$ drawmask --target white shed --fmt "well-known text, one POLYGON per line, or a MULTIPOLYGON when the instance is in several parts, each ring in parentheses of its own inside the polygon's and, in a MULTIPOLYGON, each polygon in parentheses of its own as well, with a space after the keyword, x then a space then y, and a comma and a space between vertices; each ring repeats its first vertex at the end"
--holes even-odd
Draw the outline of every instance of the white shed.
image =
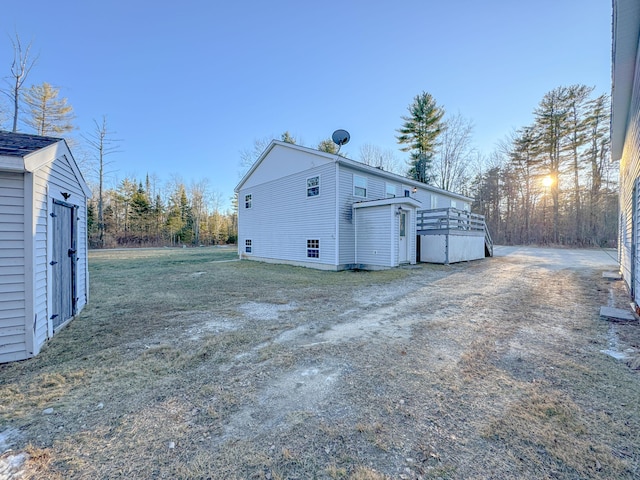
POLYGON ((38 354, 45 342, 70 321, 88 302, 87 224, 87 201, 90 191, 65 141, 61 139, 16 133, 0 132, 0 363, 30 358, 38 354))

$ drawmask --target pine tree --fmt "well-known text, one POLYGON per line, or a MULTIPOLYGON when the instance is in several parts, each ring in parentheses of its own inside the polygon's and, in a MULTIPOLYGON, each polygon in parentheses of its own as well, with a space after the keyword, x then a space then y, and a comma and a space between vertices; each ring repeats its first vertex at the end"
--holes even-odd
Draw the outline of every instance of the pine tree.
POLYGON ((281 136, 281 141, 286 142, 284 143, 296 144, 296 139, 291 135, 289 131, 285 131, 281 136))
POLYGON ((30 116, 24 122, 35 130, 39 136, 54 135, 58 136, 73 130, 73 108, 67 104, 67 98, 58 99, 59 89, 53 87, 49 84, 45 82, 41 85, 33 85, 24 95, 24 101, 29 108, 29 112, 30 116))
POLYGON ((442 120, 445 111, 436 104, 435 100, 429 93, 423 92, 414 98, 413 103, 408 107, 409 115, 401 117, 405 124, 398 130, 397 142, 403 146, 400 151, 410 152, 410 166, 408 174, 411 178, 428 184, 432 180, 431 167, 432 159, 438 144, 437 141, 444 128, 442 120))
POLYGON ((318 145, 317 149, 320 151, 332 154, 337 154, 338 152, 338 146, 330 139, 323 139, 318 145))

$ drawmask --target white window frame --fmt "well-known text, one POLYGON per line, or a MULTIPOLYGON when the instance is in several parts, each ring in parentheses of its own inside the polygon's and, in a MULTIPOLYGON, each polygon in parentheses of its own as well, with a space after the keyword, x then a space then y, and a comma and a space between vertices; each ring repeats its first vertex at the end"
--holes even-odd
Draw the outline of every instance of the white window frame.
POLYGON ((245 253, 251 254, 252 252, 252 239, 245 239, 245 253))
POLYGON ((306 251, 307 249, 306 257, 313 259, 320 259, 320 240, 316 238, 314 239, 306 239, 306 251), (315 251, 315 255, 311 254, 315 251))
POLYGON ((437 209, 438 201, 438 196, 432 193, 431 196, 430 205, 431 203, 431 209, 437 209))
POLYGON ((385 185, 385 192, 386 198, 395 198, 397 195, 397 186, 394 184, 386 182, 385 185))
POLYGON ((367 177, 361 176, 354 174, 353 177, 353 196, 363 198, 367 198, 368 181, 367 177), (364 194, 357 193, 357 189, 363 190, 364 194), (357 183, 364 183, 364 187, 360 184, 357 183), (358 180, 362 180, 364 182, 358 182, 358 180))
POLYGON ((306 182, 306 194, 307 198, 312 198, 319 197, 321 193, 321 180, 320 175, 313 175, 315 176, 307 177, 306 182), (311 186, 309 185, 309 181, 314 179, 317 179, 317 184, 311 186), (312 189, 317 189, 317 193, 315 194, 311 194, 310 196, 310 191, 314 190, 312 189))
POLYGON ((457 201, 455 200, 451 200, 451 208, 457 208, 455 209, 459 208, 457 206, 457 201))
POLYGON ((251 193, 249 194, 245 194, 244 197, 244 201, 245 209, 251 209, 252 207, 252 195, 251 193))

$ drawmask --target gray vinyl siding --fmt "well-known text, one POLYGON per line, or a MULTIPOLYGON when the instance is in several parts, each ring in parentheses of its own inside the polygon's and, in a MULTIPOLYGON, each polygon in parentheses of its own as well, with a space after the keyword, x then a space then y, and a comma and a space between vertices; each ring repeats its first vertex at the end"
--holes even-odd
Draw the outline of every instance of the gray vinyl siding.
POLYGON ((50 205, 50 195, 60 199, 61 192, 70 193, 70 197, 64 201, 78 207, 78 216, 76 237, 77 241, 76 281, 77 291, 77 312, 87 303, 87 280, 86 276, 87 258, 86 205, 86 199, 83 191, 68 160, 64 155, 34 172, 34 221, 36 225, 35 258, 35 312, 37 316, 36 337, 35 343, 39 346, 43 344, 48 337, 48 320, 49 316, 47 299, 48 285, 48 264, 49 260, 47 238, 48 216, 50 205))
POLYGON ((395 266, 397 263, 397 251, 395 238, 398 232, 391 226, 398 222, 394 222, 394 213, 389 205, 383 206, 356 209, 357 247, 357 254, 356 263, 360 264, 382 266, 395 266))
POLYGON ((348 166, 340 165, 338 173, 339 184, 338 215, 339 240, 340 248, 339 263, 343 265, 347 264, 352 264, 356 262, 355 253, 355 230, 353 222, 353 210, 352 205, 357 202, 381 199, 386 198, 386 183, 394 183, 384 178, 365 172, 349 168, 348 166), (367 194, 366 198, 353 195, 353 177, 356 175, 367 179, 367 194))
POLYGON ((620 195, 619 244, 621 272, 629 288, 633 288, 635 298, 637 299, 640 293, 640 255, 638 251, 640 236, 640 223, 638 219, 640 215, 639 191, 633 199, 634 186, 640 177, 640 62, 636 62, 633 89, 623 153, 620 163, 620 195), (635 263, 635 285, 632 285, 632 247, 634 243, 636 248, 635 263), (633 218, 633 205, 636 201, 636 219, 633 218), (635 242, 632 238, 634 221, 635 223, 635 242))
POLYGON ((238 191, 239 221, 239 252, 242 256, 295 262, 330 265, 335 266, 335 238, 336 234, 335 221, 335 167, 333 163, 326 162, 316 167, 246 188, 238 191), (307 178, 320 175, 320 195, 313 197, 307 197, 307 178), (307 240, 320 240, 320 258, 307 258, 307 240), (250 209, 245 208, 245 197, 248 193, 252 196, 252 205, 250 209), (252 252, 246 255, 245 242, 249 238, 252 243, 252 252))
POLYGON ((18 173, 0 172, 0 363, 27 358, 25 328, 25 247, 24 234, 25 230, 24 219, 24 174, 18 173))

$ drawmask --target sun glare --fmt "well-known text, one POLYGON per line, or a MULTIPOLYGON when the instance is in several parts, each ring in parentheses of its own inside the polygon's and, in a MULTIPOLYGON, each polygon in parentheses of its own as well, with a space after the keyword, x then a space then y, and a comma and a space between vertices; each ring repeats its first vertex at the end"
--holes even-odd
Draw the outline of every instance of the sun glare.
POLYGON ((551 176, 547 175, 548 176, 543 177, 542 181, 542 185, 546 188, 550 187, 553 183, 553 179, 551 176))

